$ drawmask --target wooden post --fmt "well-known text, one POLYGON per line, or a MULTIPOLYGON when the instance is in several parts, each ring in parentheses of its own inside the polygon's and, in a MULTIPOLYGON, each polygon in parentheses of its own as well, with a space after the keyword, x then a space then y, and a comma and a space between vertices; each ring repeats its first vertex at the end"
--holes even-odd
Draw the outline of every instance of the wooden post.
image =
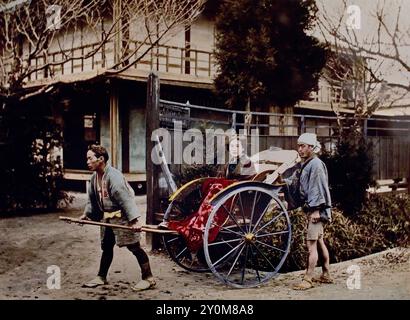
POLYGON ((407 191, 410 196, 410 174, 409 174, 406 180, 408 181, 406 181, 407 183, 407 188, 408 190, 407 191))
MULTIPOLYGON (((159 108, 160 86, 158 75, 152 71, 148 78, 147 86, 146 111, 145 113, 146 117, 146 177, 147 197, 147 201, 146 224, 158 224, 155 220, 155 213, 159 212, 160 206, 158 178, 159 178, 159 167, 152 162, 151 153, 156 143, 151 140, 152 132, 159 128, 159 108)), ((147 234, 146 237, 147 245, 153 249, 159 247, 159 238, 154 236, 153 234, 147 234)))
MULTIPOLYGON (((31 59, 29 58, 30 54, 28 57, 28 59, 27 60, 29 69, 32 69, 30 68, 31 66, 31 59)), ((28 46, 29 44, 29 51, 28 51, 29 53, 32 52, 32 49, 30 41, 29 40, 28 46)), ((30 73, 28 77, 29 81, 33 80, 32 79, 32 73, 30 73)))
POLYGON ((169 72, 169 48, 167 45, 166 50, 166 63, 165 61, 166 67, 166 72, 169 72))
POLYGON ((195 76, 199 75, 198 74, 198 52, 199 51, 195 50, 195 76))
POLYGON ((208 56, 208 76, 211 77, 211 62, 212 56, 211 58, 211 53, 209 53, 208 56))
POLYGON ((236 124, 237 126, 236 121, 236 113, 232 113, 232 119, 231 128, 235 130, 236 132, 236 124))
POLYGON ((122 21, 121 17, 122 13, 122 0, 115 0, 113 4, 113 23, 115 23, 115 27, 114 48, 114 64, 115 64, 119 63, 121 59, 122 41, 122 21))
MULTIPOLYGON (((73 75, 74 71, 74 59, 72 59, 71 62, 71 72, 73 75)), ((74 57, 74 50, 72 47, 71 52, 71 57, 74 57)))
POLYGON ((81 72, 85 71, 84 70, 84 46, 82 46, 81 49, 81 72))
POLYGON ((367 140, 368 130, 368 119, 364 119, 363 131, 363 135, 366 140, 367 140))
POLYGON ((120 136, 119 103, 119 89, 116 82, 111 82, 110 103, 110 150, 111 152, 110 157, 112 166, 119 169, 118 156, 118 149, 120 141, 120 136))
POLYGON ((301 117, 300 126, 300 135, 304 133, 305 133, 306 128, 305 123, 305 117, 303 116, 301 117))

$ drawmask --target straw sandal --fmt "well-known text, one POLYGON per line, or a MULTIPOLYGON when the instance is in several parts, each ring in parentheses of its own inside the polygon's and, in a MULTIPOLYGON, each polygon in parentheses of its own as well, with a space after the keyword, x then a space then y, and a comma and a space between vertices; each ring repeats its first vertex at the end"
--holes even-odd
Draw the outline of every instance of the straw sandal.
POLYGON ((136 292, 150 289, 154 288, 156 285, 156 281, 152 277, 147 279, 139 281, 136 285, 131 287, 132 290, 136 292))
POLYGON ((314 287, 313 281, 312 280, 305 277, 304 277, 300 283, 293 286, 293 289, 296 290, 306 290, 314 287))
POLYGON ((318 277, 316 277, 312 278, 312 281, 315 282, 327 284, 331 284, 335 282, 334 281, 330 276, 326 275, 323 275, 323 274, 318 277))
POLYGON ((97 276, 97 277, 90 281, 84 284, 83 283, 83 287, 91 288, 95 288, 99 286, 108 284, 107 280, 104 278, 100 276, 97 276))

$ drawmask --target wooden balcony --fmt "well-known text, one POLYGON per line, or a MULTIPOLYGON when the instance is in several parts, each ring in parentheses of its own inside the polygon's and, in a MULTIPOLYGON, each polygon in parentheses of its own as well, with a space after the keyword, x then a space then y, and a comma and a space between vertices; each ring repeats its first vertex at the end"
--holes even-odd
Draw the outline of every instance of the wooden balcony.
MULTIPOLYGON (((137 47, 138 49, 130 60, 131 61, 145 53, 135 65, 115 76, 120 78, 146 81, 148 74, 152 71, 157 71, 162 83, 186 86, 208 88, 212 87, 217 68, 212 51, 189 49, 182 47, 163 45, 157 45, 151 48, 149 43, 144 43, 137 41, 130 41, 128 51, 133 52, 137 47)), ((23 60, 35 70, 40 69, 32 73, 26 78, 26 87, 30 87, 57 82, 72 82, 90 79, 107 72, 114 64, 114 42, 110 41, 102 45, 98 42, 63 50, 50 51, 47 56, 41 55, 29 60, 23 60), (48 68, 40 68, 48 63, 53 63, 48 68)), ((310 101, 303 101, 304 106, 329 110, 330 103, 337 104, 343 108, 347 108, 346 101, 342 98, 342 87, 332 86, 320 82, 318 91, 313 91, 310 95, 310 101)), ((5 78, 4 73, 11 72, 11 64, 6 64, 0 72, 0 79, 4 84, 5 78)))
MULTIPOLYGON (((132 61, 146 52, 148 52, 128 69, 116 75, 120 77, 131 78, 145 81, 150 71, 157 71, 163 81, 172 83, 177 82, 191 83, 195 86, 211 86, 216 69, 212 52, 208 51, 163 45, 157 45, 151 48, 149 44, 136 41, 131 41, 128 51, 133 52, 137 47, 138 49, 130 59, 132 61)), ((47 56, 42 55, 24 62, 37 71, 31 73, 26 79, 26 86, 29 87, 56 82, 71 82, 88 79, 107 72, 114 64, 114 43, 110 41, 101 46, 99 42, 73 48, 49 52, 47 56), (45 68, 41 68, 48 63, 53 64, 45 68)), ((11 65, 6 65, 5 72, 11 72, 11 65)))

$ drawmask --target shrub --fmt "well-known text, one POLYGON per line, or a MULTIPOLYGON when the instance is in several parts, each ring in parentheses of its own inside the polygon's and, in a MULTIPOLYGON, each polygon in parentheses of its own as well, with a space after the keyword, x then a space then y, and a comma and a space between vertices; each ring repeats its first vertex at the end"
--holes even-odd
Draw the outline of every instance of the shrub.
POLYGON ((372 174, 373 160, 371 144, 366 141, 363 137, 357 137, 354 133, 350 132, 342 136, 336 146, 335 153, 324 152, 321 158, 325 163, 328 169, 329 175, 329 182, 333 203, 339 207, 346 215, 354 215, 360 212, 363 203, 366 197, 366 191, 372 182, 372 174))
POLYGON ((43 209, 52 210, 73 200, 62 189, 63 174, 62 161, 59 151, 62 143, 62 136, 59 127, 47 118, 41 115, 31 114, 24 116, 16 112, 16 114, 2 113, 3 122, 2 131, 5 132, 1 146, 0 175, 1 182, 0 193, 0 212, 12 212, 24 210, 43 209))
POLYGON ((355 218, 356 222, 361 225, 367 225, 371 230, 368 231, 372 234, 377 234, 381 236, 383 240, 382 244, 375 243, 375 246, 390 247, 399 245, 402 246, 406 246, 410 244, 410 196, 407 194, 393 194, 377 195, 371 195, 360 215, 355 218))
POLYGON ((31 165, 34 177, 34 181, 35 187, 34 191, 35 199, 31 199, 33 202, 31 206, 50 209, 54 209, 72 202, 73 198, 68 196, 66 192, 63 189, 63 172, 61 154, 62 141, 60 129, 52 125, 50 125, 47 129, 41 132, 32 144, 31 149, 31 165))
MULTIPOLYGON (((406 194, 397 195, 391 194, 389 195, 375 195, 365 203, 361 212, 357 216, 351 217, 346 217, 341 210, 335 209, 332 212, 332 222, 325 227, 325 242, 328 248, 331 263, 344 261, 360 257, 385 250, 385 249, 400 246, 408 246, 410 242, 410 196, 406 194)), ((308 253, 306 247, 306 240, 305 236, 306 220, 305 213, 300 210, 295 210, 289 213, 292 226, 292 242, 290 252, 280 272, 284 272, 303 269, 306 268, 306 261, 308 253)))
MULTIPOLYGON (((331 263, 347 260, 365 255, 371 252, 367 246, 362 246, 362 238, 365 230, 345 216, 337 209, 332 211, 332 222, 325 227, 325 242, 329 251, 330 259, 331 263)), ((282 269, 283 272, 305 269, 307 261, 308 253, 306 245, 306 214, 301 210, 295 210, 289 214, 292 226, 292 242, 289 255, 282 269)))
POLYGON ((183 167, 180 174, 176 177, 177 182, 180 186, 195 179, 197 179, 203 177, 213 177, 217 176, 219 167, 218 165, 192 165, 188 166, 183 166, 183 167))

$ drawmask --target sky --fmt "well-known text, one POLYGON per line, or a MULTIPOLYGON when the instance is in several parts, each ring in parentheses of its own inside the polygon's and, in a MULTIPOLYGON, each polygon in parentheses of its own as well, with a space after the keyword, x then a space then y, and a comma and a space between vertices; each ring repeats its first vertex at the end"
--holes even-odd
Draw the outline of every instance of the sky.
MULTIPOLYGON (((407 65, 410 66, 410 0, 346 0, 347 8, 344 5, 343 0, 316 0, 319 11, 318 16, 322 19, 325 17, 335 25, 338 20, 342 17, 341 29, 344 35, 354 32, 357 38, 357 41, 365 47, 369 48, 368 44, 378 38, 378 22, 376 16, 376 12, 384 12, 384 20, 389 31, 394 32, 397 19, 399 17, 398 28, 400 32, 399 52, 400 56, 407 65)), ((381 69, 385 81, 410 85, 410 72, 406 70, 397 63, 385 59, 381 69)), ((394 53, 390 38, 383 28, 380 32, 380 50, 385 53, 394 53)), ((317 28, 313 34, 319 38, 324 38, 317 28)), ((374 62, 378 63, 382 58, 376 56, 374 62)), ((373 45, 373 49, 378 48, 373 45)), ((330 36, 326 38, 332 39, 330 36)))

